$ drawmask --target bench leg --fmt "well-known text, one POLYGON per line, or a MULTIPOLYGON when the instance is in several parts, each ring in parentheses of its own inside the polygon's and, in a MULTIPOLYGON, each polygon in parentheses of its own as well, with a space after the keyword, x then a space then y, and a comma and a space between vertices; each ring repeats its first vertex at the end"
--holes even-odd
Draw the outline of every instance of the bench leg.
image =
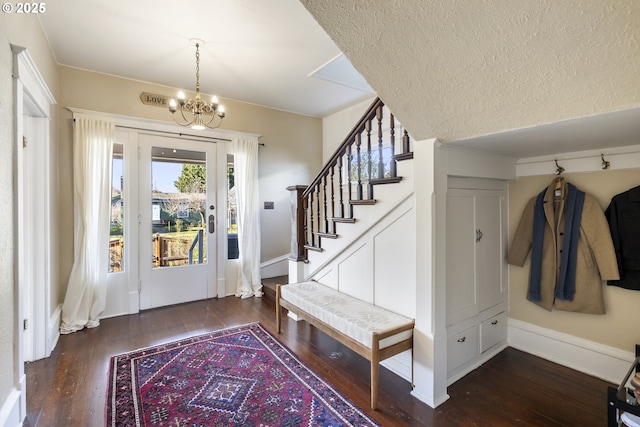
POLYGON ((279 335, 281 331, 281 315, 280 298, 280 294, 281 290, 280 289, 281 285, 277 283, 276 288, 276 296, 275 300, 276 314, 276 330, 279 335))
POLYGON ((379 375, 379 363, 372 361, 371 364, 371 408, 375 410, 377 407, 378 381, 379 375))
POLYGON ((375 333, 372 338, 371 362, 371 391, 371 408, 375 410, 377 407, 378 384, 379 378, 379 364, 380 360, 379 351, 379 337, 375 333))

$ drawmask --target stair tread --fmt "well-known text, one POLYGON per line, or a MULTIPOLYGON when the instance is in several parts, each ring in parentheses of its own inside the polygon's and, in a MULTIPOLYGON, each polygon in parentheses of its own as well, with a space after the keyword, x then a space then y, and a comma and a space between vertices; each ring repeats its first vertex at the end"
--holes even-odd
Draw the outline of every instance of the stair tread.
POLYGON ((334 233, 322 232, 317 232, 316 235, 324 238, 335 239, 338 237, 338 234, 334 233))
POLYGON ((377 202, 376 201, 375 199, 365 199, 361 200, 351 200, 348 202, 352 205, 373 205, 377 202))
POLYGON ((373 185, 399 183, 402 179, 402 177, 388 177, 384 178, 374 179, 369 180, 369 183, 373 185))
POLYGON ((394 157, 395 160, 398 161, 413 159, 413 152, 408 152, 410 153, 406 153, 396 154, 394 157))
POLYGON ((331 219, 333 222, 342 223, 355 223, 357 219, 353 218, 347 218, 339 217, 335 217, 331 219))

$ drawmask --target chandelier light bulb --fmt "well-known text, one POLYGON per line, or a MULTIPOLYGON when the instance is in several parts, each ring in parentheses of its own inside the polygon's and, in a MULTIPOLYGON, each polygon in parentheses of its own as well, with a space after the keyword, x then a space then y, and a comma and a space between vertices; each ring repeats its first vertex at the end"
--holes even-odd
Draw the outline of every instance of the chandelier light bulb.
POLYGON ((177 96, 179 101, 170 100, 169 105, 169 110, 176 123, 182 126, 189 126, 195 130, 202 130, 206 128, 214 129, 220 126, 222 120, 225 116, 225 111, 223 106, 219 105, 217 96, 213 96, 210 104, 201 98, 200 91, 199 73, 200 67, 199 42, 195 43, 196 49, 196 94, 195 99, 186 99, 184 94, 181 90, 177 96), (180 109, 179 118, 174 114, 180 109))

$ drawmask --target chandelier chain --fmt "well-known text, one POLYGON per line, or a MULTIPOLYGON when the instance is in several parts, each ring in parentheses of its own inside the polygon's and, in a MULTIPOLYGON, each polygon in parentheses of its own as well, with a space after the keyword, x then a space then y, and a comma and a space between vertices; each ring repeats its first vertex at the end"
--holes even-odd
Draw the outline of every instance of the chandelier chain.
POLYGON ((199 94, 200 85, 199 82, 199 68, 200 58, 199 49, 199 45, 200 44, 196 43, 196 90, 199 94))
POLYGON ((191 99, 186 99, 183 93, 179 92, 178 97, 178 101, 171 99, 169 103, 169 110, 177 124, 183 126, 190 126, 194 129, 198 130, 202 130, 206 128, 214 129, 220 126, 226 114, 223 106, 218 104, 218 98, 214 95, 210 102, 201 99, 199 76, 200 78, 200 62, 199 43, 195 43, 196 49, 195 57, 196 59, 196 88, 195 98, 191 99), (179 110, 179 115, 174 114, 179 110))

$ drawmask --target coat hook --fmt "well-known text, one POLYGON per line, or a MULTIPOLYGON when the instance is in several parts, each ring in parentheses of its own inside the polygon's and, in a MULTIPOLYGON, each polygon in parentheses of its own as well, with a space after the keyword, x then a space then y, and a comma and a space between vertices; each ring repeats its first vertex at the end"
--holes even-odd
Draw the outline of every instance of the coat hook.
POLYGON ((609 169, 610 167, 610 162, 605 160, 604 158, 604 154, 602 153, 601 152, 602 165, 602 169, 605 170, 609 169))
POLYGON ((559 165, 557 160, 556 158, 555 163, 557 168, 556 171, 556 175, 561 175, 565 170, 564 168, 559 165))

